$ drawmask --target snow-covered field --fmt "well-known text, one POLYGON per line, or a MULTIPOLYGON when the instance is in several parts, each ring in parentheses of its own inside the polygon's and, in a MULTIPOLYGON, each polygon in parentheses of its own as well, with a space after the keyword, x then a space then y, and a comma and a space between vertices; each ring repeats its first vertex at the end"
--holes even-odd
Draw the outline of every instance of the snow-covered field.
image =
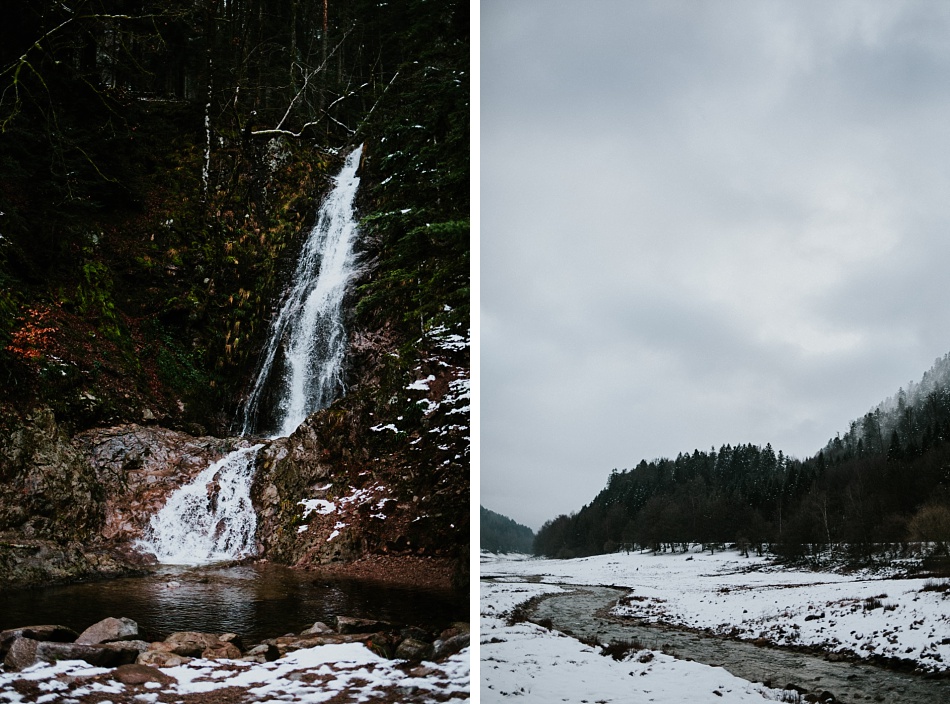
POLYGON ((168 683, 122 684, 113 677, 114 670, 94 667, 78 661, 66 661, 51 665, 39 665, 18 673, 0 673, 0 703, 72 704, 90 702, 118 704, 128 702, 139 704, 190 701, 189 696, 207 694, 209 702, 348 702, 401 702, 425 704, 447 700, 468 700, 470 690, 470 652, 468 648, 440 663, 424 662, 416 667, 401 667, 403 663, 378 657, 361 643, 322 646, 297 651, 275 661, 261 664, 222 660, 195 660, 179 667, 163 668, 161 672, 173 679, 168 683))
POLYGON ((601 655, 598 649, 554 631, 529 623, 506 625, 505 616, 517 605, 535 596, 564 590, 555 585, 530 583, 481 583, 481 634, 480 638, 481 702, 485 704, 511 700, 531 704, 596 702, 600 704, 639 702, 676 703, 704 703, 782 701, 783 692, 741 679, 721 668, 680 660, 658 652, 644 650, 630 654, 620 661, 601 655))
POLYGON ((762 639, 779 645, 806 645, 863 656, 895 657, 915 661, 920 669, 931 671, 950 669, 950 589, 939 590, 940 580, 884 578, 867 573, 842 574, 778 568, 764 558, 738 556, 737 552, 658 554, 633 552, 570 560, 543 560, 490 556, 482 556, 482 577, 499 577, 507 582, 539 577, 542 584, 523 585, 543 589, 555 584, 622 586, 632 591, 613 612, 617 615, 687 627, 753 640, 762 639))

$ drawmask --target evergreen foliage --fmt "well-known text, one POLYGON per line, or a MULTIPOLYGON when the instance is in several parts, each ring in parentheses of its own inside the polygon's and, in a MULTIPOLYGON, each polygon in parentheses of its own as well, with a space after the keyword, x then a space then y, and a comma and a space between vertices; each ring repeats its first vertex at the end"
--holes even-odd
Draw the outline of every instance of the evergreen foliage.
POLYGON ((497 553, 531 553, 534 539, 534 532, 529 528, 520 524, 505 516, 480 506, 480 544, 481 550, 497 553))
POLYGON ((680 454, 674 459, 643 461, 632 470, 613 470, 604 489, 577 513, 548 520, 535 537, 534 552, 551 557, 573 557, 633 548, 676 550, 697 543, 712 551, 733 543, 745 551, 770 549, 789 560, 816 559, 830 548, 840 548, 851 561, 868 562, 906 552, 910 541, 922 541, 943 552, 950 541, 950 442, 950 357, 939 358, 918 384, 913 383, 850 425, 848 432, 831 440, 820 453, 804 461, 788 457, 769 446, 740 445, 680 454))
POLYGON ((226 432, 266 330, 266 323, 297 248, 345 151, 365 142, 359 210, 364 217, 365 261, 372 266, 355 299, 364 327, 391 328, 406 345, 437 325, 468 329, 468 303, 468 4, 457 0, 410 0, 307 3, 296 0, 28 0, 11 0, 0 33, 0 402, 19 409, 48 404, 70 429, 140 419, 147 408, 163 422, 192 430, 226 432))

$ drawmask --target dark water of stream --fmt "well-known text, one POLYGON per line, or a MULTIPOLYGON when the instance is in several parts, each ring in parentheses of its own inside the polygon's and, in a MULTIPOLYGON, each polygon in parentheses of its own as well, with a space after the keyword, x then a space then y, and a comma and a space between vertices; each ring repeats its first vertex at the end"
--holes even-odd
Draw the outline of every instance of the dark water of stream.
POLYGON ((647 647, 672 652, 676 657, 722 667, 733 674, 753 682, 769 681, 772 687, 782 688, 790 682, 817 694, 826 691, 832 692, 840 703, 883 702, 906 704, 950 704, 950 680, 926 678, 918 675, 890 671, 875 666, 845 662, 831 662, 820 656, 805 654, 783 649, 758 647, 748 642, 704 635, 682 630, 599 616, 595 613, 614 604, 623 593, 615 589, 599 587, 578 587, 576 591, 544 599, 535 609, 533 616, 537 619, 549 618, 558 630, 568 630, 576 636, 596 636, 601 642, 620 641, 638 641, 647 647))
POLYGON ((453 620, 468 620, 468 594, 441 590, 421 590, 373 582, 321 577, 318 572, 298 571, 276 565, 262 564, 245 566, 189 568, 164 567, 153 575, 38 589, 0 592, 0 630, 28 625, 59 624, 79 631, 108 616, 133 618, 149 639, 161 639, 175 631, 236 632, 249 643, 302 630, 321 620, 331 624, 335 615, 378 619, 429 629, 443 628, 453 620))

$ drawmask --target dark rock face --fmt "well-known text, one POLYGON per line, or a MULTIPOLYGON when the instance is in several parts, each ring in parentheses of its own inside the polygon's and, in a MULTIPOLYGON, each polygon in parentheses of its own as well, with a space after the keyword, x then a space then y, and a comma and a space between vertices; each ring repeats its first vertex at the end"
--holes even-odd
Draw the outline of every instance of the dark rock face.
POLYGON ((56 424, 52 411, 41 408, 22 422, 13 422, 0 441, 0 533, 15 532, 19 537, 63 542, 84 541, 94 537, 104 520, 104 494, 93 469, 56 424))

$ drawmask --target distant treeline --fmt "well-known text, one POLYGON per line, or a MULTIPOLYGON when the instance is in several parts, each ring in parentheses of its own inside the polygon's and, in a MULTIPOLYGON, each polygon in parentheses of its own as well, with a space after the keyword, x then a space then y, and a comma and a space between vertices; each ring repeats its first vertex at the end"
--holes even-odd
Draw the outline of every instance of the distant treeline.
POLYGON ((482 550, 497 553, 508 553, 512 552, 531 553, 535 536, 531 529, 514 521, 507 517, 480 506, 480 546, 482 550))
POLYGON ((695 542, 713 550, 735 542, 741 549, 770 550, 792 560, 822 553, 830 546, 843 546, 857 561, 905 551, 909 541, 931 541, 937 551, 946 552, 950 537, 950 389, 950 357, 940 358, 919 384, 913 384, 850 425, 848 432, 831 440, 820 453, 804 461, 788 457, 767 445, 763 448, 749 444, 678 455, 675 459, 642 460, 633 470, 612 471, 606 487, 581 511, 545 522, 535 538, 534 552, 551 557, 573 557, 614 551, 623 547, 675 550, 695 542))

